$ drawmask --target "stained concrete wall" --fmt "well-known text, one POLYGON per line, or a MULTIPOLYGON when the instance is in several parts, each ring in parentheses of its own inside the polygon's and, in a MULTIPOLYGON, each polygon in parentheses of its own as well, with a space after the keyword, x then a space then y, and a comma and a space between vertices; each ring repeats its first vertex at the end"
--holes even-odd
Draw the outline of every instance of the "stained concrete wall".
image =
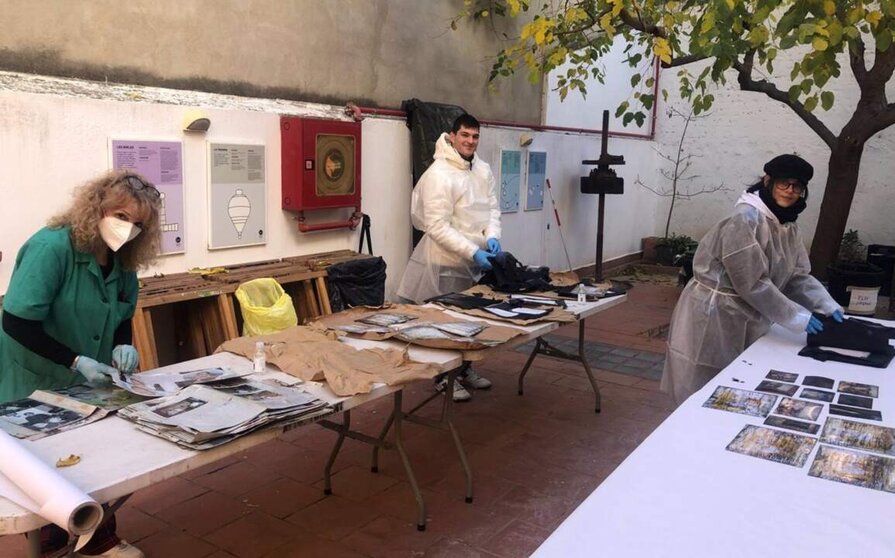
POLYGON ((461 23, 455 31, 450 30, 451 19, 464 8, 462 0, 158 0, 149 2, 34 0, 0 0, 0 70, 213 92, 344 105, 348 100, 363 105, 397 108, 404 99, 414 98, 460 105, 483 119, 540 123, 541 84, 531 84, 522 76, 500 83, 501 95, 487 92, 488 58, 499 50, 501 31, 513 36, 513 29, 461 23))

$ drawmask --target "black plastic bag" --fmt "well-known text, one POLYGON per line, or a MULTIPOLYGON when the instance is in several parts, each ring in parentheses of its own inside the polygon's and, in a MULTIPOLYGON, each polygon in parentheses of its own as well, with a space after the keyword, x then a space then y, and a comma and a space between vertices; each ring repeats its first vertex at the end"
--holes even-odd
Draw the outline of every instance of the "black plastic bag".
POLYGON ((478 284, 489 285, 497 292, 514 293, 551 290, 549 268, 544 266, 535 268, 524 266, 510 252, 501 252, 488 258, 492 265, 492 269, 484 273, 478 284))
POLYGON ((327 280, 330 303, 333 313, 337 312, 356 306, 381 306, 384 302, 384 297, 386 274, 386 264, 381 257, 375 257, 348 261, 332 265, 327 270, 327 280))

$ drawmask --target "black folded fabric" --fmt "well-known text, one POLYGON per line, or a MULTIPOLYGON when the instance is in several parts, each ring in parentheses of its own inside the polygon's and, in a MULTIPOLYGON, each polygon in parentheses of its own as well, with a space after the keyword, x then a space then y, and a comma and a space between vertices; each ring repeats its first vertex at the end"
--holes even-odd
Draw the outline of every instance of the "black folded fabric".
POLYGON ((479 284, 490 285, 496 292, 517 293, 551 290, 548 267, 528 267, 522 264, 510 252, 501 252, 488 258, 493 267, 480 278, 479 284))
POLYGON ((830 350, 823 349, 815 346, 805 346, 798 354, 801 356, 809 357, 821 361, 833 361, 872 367, 879 368, 887 368, 895 355, 895 348, 890 347, 886 352, 871 352, 867 357, 862 357, 846 355, 830 350))
POLYGON ((887 353, 891 348, 889 341, 895 337, 895 328, 882 325, 871 321, 854 318, 847 318, 842 322, 837 322, 831 317, 815 315, 823 323, 823 330, 819 333, 807 335, 807 343, 809 347, 816 347, 821 346, 866 351, 873 353, 887 353))

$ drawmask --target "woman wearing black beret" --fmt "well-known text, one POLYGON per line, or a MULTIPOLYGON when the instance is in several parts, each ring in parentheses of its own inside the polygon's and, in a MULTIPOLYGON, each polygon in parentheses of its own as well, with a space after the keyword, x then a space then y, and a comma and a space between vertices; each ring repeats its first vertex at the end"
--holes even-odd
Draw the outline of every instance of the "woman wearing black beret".
POLYGON ((832 316, 842 321, 842 309, 815 278, 811 276, 808 255, 796 224, 797 217, 805 209, 808 196, 808 183, 813 175, 813 167, 797 155, 784 154, 773 158, 764 165, 765 176, 741 195, 732 214, 713 226, 701 240, 693 261, 694 277, 684 289, 673 314, 661 387, 679 404, 700 389, 775 323, 793 331, 817 332, 823 327, 811 312, 832 316))

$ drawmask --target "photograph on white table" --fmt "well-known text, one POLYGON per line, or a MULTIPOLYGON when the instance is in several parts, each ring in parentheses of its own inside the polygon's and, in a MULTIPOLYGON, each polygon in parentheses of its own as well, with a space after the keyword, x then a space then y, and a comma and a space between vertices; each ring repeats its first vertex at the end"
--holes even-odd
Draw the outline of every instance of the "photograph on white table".
POLYGON ((86 403, 58 396, 50 392, 36 390, 28 398, 0 404, 0 429, 17 438, 34 440, 94 422, 106 416, 108 411, 86 403))
POLYGON ((873 409, 873 398, 841 393, 838 398, 837 404, 868 409, 873 409))
POLYGON ((895 493, 895 459, 860 452, 821 445, 811 466, 808 474, 811 476, 872 489, 895 493))
POLYGON ((795 394, 799 386, 791 384, 786 384, 774 381, 766 380, 762 380, 754 390, 757 391, 769 393, 791 397, 795 394))
POLYGON ((781 371, 772 369, 766 376, 767 379, 776 381, 781 382, 791 383, 795 383, 798 377, 798 374, 781 371))
POLYGON ((787 398, 783 398, 775 410, 775 414, 813 421, 817 421, 824 406, 823 404, 787 398))
POLYGON ((771 415, 764 422, 765 425, 792 430, 815 436, 820 428, 819 424, 797 420, 781 416, 771 415))
POLYGON ((829 414, 834 415, 871 420, 882 421, 882 415, 880 411, 840 405, 831 403, 829 406, 829 414))
POLYGON ((814 438, 752 425, 746 425, 729 445, 725 448, 730 451, 796 467, 804 466, 816 442, 814 438))
POLYGON ((41 516, 78 537, 75 550, 79 549, 89 541, 102 519, 103 511, 99 504, 28 450, 27 445, 0 431, 0 482, 0 495, 28 510, 41 516))
POLYGON ((872 452, 895 456, 895 428, 867 424, 833 417, 829 417, 824 425, 820 441, 824 443, 872 452))
POLYGON ((803 381, 802 385, 814 387, 824 389, 832 389, 834 385, 835 381, 833 379, 819 376, 806 376, 803 381))
POLYGON ((844 393, 874 398, 879 397, 879 387, 875 385, 871 385, 867 384, 841 381, 837 391, 844 393))
POLYGON ((184 388, 194 384, 200 384, 225 380, 251 374, 251 369, 237 370, 225 367, 216 367, 194 370, 189 370, 173 372, 146 372, 128 375, 118 372, 112 375, 112 383, 134 394, 149 397, 158 397, 176 394, 184 388))
POLYGON ((803 399, 808 399, 826 402, 832 402, 836 393, 827 391, 807 387, 806 386, 798 396, 803 399))
POLYGON ((114 411, 131 404, 145 400, 145 397, 133 394, 119 387, 106 385, 100 386, 94 386, 87 384, 81 384, 70 387, 52 390, 37 390, 30 397, 34 398, 35 394, 42 393, 49 397, 55 396, 68 400, 72 400, 110 411, 114 411))
POLYGON ((777 400, 777 396, 723 386, 718 386, 713 393, 703 405, 704 407, 759 417, 767 417, 777 400))

